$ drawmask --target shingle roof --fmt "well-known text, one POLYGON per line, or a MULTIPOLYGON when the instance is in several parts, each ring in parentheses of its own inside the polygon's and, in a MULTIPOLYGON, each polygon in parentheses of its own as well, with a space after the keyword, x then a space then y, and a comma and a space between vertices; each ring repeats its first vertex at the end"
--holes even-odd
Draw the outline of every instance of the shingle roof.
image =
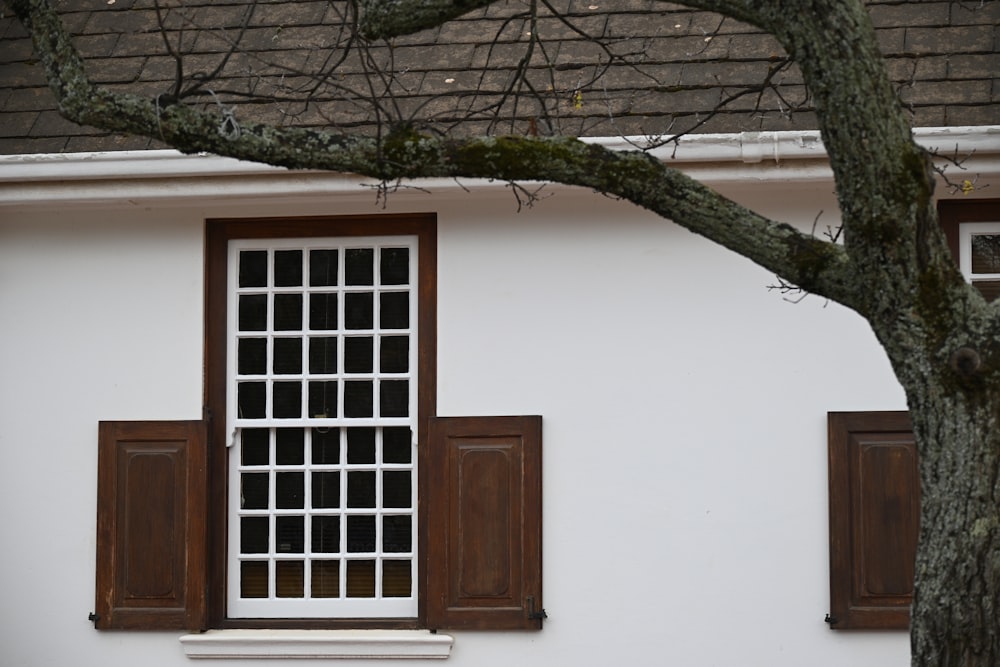
MULTIPOLYGON (((151 0, 61 0, 55 3, 88 63, 89 76, 100 85, 167 100, 174 91, 178 63, 166 45, 180 55, 186 85, 221 66, 217 76, 184 102, 232 109, 235 118, 371 132, 375 114, 445 132, 561 133, 599 136, 668 134, 693 129, 700 132, 803 129, 815 127, 797 69, 782 68, 783 52, 773 39, 741 23, 654 0, 558 0, 550 5, 560 13, 541 12, 533 18, 521 0, 501 2, 430 31, 361 49, 340 29, 348 3, 336 1, 163 0, 159 16, 151 0), (771 74, 774 88, 760 93, 736 95, 771 74), (733 97, 728 105, 710 116, 721 100, 733 97), (602 36, 601 44, 583 38, 584 34, 602 36), (278 105, 260 99, 274 96, 278 105)), ((916 126, 1000 125, 1000 2, 930 2, 873 1, 868 3, 892 76, 916 126)), ((156 148, 158 143, 146 138, 114 136, 70 123, 60 117, 24 30, 7 12, 0 20, 0 154, 156 148)))

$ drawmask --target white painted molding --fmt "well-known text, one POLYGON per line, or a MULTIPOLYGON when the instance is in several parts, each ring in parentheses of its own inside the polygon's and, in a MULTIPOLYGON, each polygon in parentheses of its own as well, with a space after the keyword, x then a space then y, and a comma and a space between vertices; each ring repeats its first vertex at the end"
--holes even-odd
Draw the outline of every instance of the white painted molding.
POLYGON ((187 657, 193 659, 287 659, 291 658, 328 659, 384 659, 388 658, 429 659, 445 659, 449 657, 453 641, 452 636, 421 630, 264 630, 233 629, 229 630, 211 630, 201 634, 181 635, 180 641, 187 657))
MULTIPOLYGON (((186 155, 174 150, 154 150, 95 153, 0 155, 0 206, 120 203, 187 202, 200 199, 280 197, 345 196, 372 197, 373 179, 331 172, 298 171, 210 155, 186 155)), ((651 149, 652 155, 708 184, 824 181, 832 178, 820 136, 814 131, 686 135, 678 143, 651 149)), ((913 135, 921 145, 944 156, 966 158, 964 171, 949 166, 949 173, 958 179, 963 174, 989 179, 1000 177, 1000 125, 995 126, 916 128, 913 135)), ((414 182, 424 191, 439 192, 504 188, 504 181, 427 179, 414 182)), ((618 151, 648 147, 646 138, 584 138, 618 151)))

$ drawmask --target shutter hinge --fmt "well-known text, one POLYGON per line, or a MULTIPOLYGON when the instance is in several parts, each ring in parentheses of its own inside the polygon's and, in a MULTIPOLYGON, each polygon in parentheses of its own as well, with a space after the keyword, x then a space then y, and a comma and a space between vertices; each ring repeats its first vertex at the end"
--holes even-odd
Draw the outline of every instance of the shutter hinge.
POLYGON ((825 616, 824 622, 830 625, 831 627, 839 622, 839 619, 827 613, 825 616))
POLYGON ((97 613, 91 612, 88 616, 88 620, 92 621, 96 630, 97 629, 97 625, 101 618, 97 613))
POLYGON ((536 612, 535 609, 535 601, 534 596, 527 596, 526 600, 528 608, 528 618, 531 620, 541 620, 549 618, 544 608, 536 612))

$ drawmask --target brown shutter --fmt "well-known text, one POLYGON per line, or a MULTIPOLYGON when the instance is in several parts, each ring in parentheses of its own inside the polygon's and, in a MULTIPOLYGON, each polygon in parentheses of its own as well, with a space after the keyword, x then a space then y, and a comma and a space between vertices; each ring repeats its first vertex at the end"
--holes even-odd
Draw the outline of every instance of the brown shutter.
POLYGON ((919 478, 916 448, 910 419, 907 412, 829 413, 830 551, 831 581, 831 612, 828 620, 834 629, 857 628, 905 629, 909 626, 909 609, 912 599, 915 559, 919 526, 919 478))
POLYGON ((97 530, 97 579, 95 627, 99 629, 203 629, 205 613, 205 512, 206 474, 205 423, 200 421, 101 422, 99 428, 97 530))
POLYGON ((462 417, 430 419, 427 530, 427 623, 430 628, 499 629, 539 629, 542 621, 541 560, 541 417, 462 417))

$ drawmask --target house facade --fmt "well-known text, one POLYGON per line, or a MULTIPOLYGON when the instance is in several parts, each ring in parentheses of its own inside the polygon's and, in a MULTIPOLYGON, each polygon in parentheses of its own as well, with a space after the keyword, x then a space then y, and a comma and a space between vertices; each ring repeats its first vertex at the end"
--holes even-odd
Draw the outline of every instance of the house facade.
MULTIPOLYGON (((10 119, 0 162, 0 312, 5 313, 0 441, 8 470, 0 491, 8 533, 2 572, 5 665, 79 664, 177 666, 216 658, 235 666, 286 664, 296 658, 363 660, 376 666, 405 658, 459 665, 883 665, 908 663, 909 639, 897 618, 839 630, 831 590, 835 525, 870 500, 899 498, 863 483, 846 510, 831 497, 831 415, 906 411, 905 397, 866 322, 837 304, 783 289, 767 271, 658 217, 594 193, 548 184, 527 207, 505 183, 430 181, 384 193, 363 177, 287 170, 170 150, 60 124, 11 19, 5 19, 4 118, 10 119)), ((962 254, 972 235, 1000 229, 1000 122, 995 101, 996 10, 965 14, 963 2, 871 5, 884 40, 898 45, 893 67, 914 63, 907 90, 921 144, 965 161, 946 170, 937 190, 964 270, 975 281, 995 278, 962 254), (961 32, 971 52, 946 55, 933 50, 961 32)), ((689 135, 658 155, 762 214, 820 234, 837 232, 837 204, 819 135, 811 129, 761 126, 689 135)), ((849 551, 864 589, 851 614, 887 602, 905 608, 906 562, 908 511, 873 515, 849 551), (864 579, 864 558, 890 555, 885 577, 864 579)), ((108 16, 75 6, 66 15, 91 47, 100 49, 108 16)), ((607 133, 589 139, 625 149, 628 143, 607 133)), ((879 442, 903 443, 896 426, 879 442)))

